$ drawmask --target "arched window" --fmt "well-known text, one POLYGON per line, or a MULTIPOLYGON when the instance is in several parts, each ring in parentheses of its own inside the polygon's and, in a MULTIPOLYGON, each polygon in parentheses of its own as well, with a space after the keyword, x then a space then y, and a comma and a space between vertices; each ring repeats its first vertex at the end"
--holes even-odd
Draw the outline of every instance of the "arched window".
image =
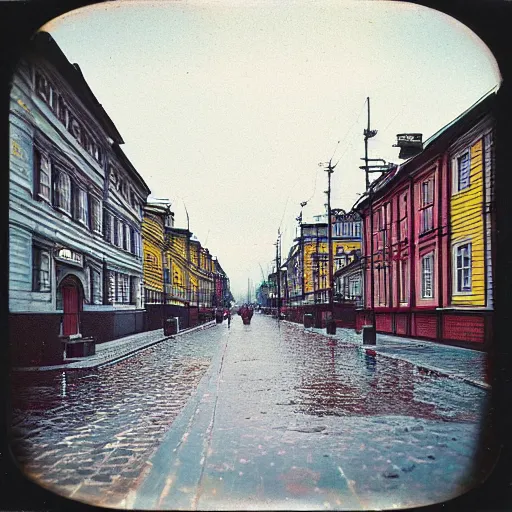
POLYGON ((71 212, 71 182, 70 178, 68 174, 64 172, 59 172, 57 178, 55 185, 55 206, 60 209, 70 214, 71 212))

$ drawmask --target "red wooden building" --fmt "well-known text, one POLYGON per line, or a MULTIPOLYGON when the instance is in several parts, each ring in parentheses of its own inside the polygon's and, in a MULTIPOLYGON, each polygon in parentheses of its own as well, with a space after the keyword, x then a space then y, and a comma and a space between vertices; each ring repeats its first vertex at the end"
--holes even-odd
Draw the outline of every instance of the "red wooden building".
MULTIPOLYGON (((420 152, 402 164, 394 167, 372 184, 374 309, 377 332, 422 338, 484 348, 492 335, 492 278, 493 242, 492 237, 493 213, 493 124, 492 107, 495 97, 494 90, 427 140, 420 152)), ((364 236, 363 248, 365 304, 358 312, 356 322, 358 329, 371 322, 370 213, 369 195, 365 195, 354 208, 363 216, 364 236)))

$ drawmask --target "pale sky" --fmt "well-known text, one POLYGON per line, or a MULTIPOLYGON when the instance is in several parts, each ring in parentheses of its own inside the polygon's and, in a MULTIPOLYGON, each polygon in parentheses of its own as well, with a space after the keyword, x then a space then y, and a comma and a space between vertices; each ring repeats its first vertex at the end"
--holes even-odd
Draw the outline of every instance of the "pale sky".
POLYGON ((422 132, 424 141, 501 81, 496 62, 484 43, 463 24, 437 11, 410 4, 374 0, 338 1, 164 1, 160 2, 119 0, 73 11, 45 26, 71 62, 78 63, 87 81, 125 140, 123 149, 156 197, 171 199, 177 227, 186 227, 185 203, 190 215, 190 229, 218 260, 230 278, 234 296, 246 295, 249 277, 256 286, 261 280, 260 264, 265 274, 272 270, 278 227, 282 233, 282 255, 285 259, 294 238, 301 201, 309 201, 302 214, 305 221, 325 211, 327 175, 318 164, 332 159, 337 165, 332 182, 332 206, 350 209, 364 188, 364 172, 359 169, 364 152, 363 130, 366 126, 366 96, 371 98, 371 127, 379 132, 369 143, 369 156, 399 163, 396 133, 422 132))

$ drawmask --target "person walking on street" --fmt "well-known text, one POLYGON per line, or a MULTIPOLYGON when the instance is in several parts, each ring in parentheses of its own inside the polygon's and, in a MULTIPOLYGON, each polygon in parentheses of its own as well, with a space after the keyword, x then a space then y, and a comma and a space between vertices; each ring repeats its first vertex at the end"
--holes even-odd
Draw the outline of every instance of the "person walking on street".
POLYGON ((231 312, 229 309, 227 315, 228 325, 228 329, 230 328, 231 318, 231 312))

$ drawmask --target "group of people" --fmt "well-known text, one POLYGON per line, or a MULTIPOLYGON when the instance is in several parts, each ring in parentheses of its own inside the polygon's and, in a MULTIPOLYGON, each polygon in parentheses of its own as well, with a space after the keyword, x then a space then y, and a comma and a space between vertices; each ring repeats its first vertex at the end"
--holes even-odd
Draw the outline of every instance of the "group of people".
MULTIPOLYGON (((242 322, 246 325, 250 324, 251 319, 254 313, 254 310, 252 306, 247 304, 244 304, 238 309, 237 314, 242 317, 242 322)), ((231 320, 231 309, 226 307, 223 311, 216 308, 215 316, 222 315, 223 320, 227 320, 228 328, 230 328, 231 320)))
POLYGON ((243 323, 247 325, 251 323, 250 322, 254 312, 252 307, 246 304, 244 304, 239 308, 238 312, 238 316, 239 315, 242 317, 243 323))

